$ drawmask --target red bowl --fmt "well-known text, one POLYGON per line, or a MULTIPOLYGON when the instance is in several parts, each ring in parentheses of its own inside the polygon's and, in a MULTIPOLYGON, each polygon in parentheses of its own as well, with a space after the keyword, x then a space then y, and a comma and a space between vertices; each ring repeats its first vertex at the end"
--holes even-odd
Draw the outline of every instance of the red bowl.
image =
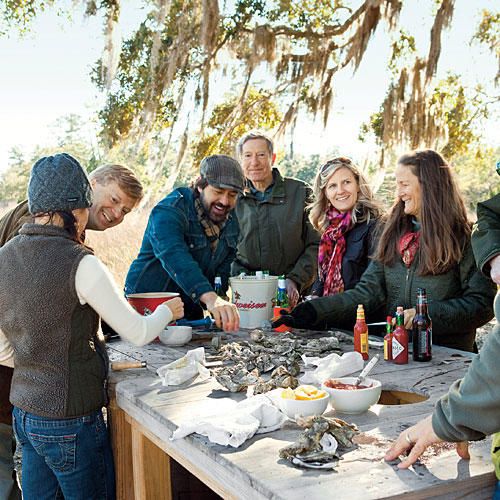
POLYGON ((139 313, 145 316, 149 315, 162 303, 179 296, 179 293, 167 292, 147 292, 145 293, 128 294, 126 297, 131 306, 139 313))

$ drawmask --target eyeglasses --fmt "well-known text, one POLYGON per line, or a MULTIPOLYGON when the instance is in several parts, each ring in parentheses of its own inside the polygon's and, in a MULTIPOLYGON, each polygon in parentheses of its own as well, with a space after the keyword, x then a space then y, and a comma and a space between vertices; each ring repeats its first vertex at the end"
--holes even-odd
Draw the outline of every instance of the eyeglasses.
POLYGON ((320 174, 323 174, 328 170, 335 165, 350 165, 353 163, 352 162, 349 158, 345 157, 338 157, 333 159, 326 162, 320 169, 320 174))

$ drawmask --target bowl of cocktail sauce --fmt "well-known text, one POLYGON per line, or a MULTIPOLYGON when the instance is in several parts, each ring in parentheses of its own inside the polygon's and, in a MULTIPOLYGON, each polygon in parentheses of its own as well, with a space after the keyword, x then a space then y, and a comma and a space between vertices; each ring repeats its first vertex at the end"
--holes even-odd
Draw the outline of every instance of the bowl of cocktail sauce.
POLYGON ((349 414, 357 414, 362 413, 368 410, 370 406, 377 403, 380 397, 382 386, 381 382, 377 380, 369 378, 365 378, 361 384, 357 386, 355 385, 356 377, 341 377, 343 378, 328 379, 323 382, 322 387, 329 395, 330 399, 330 404, 336 411, 349 414))

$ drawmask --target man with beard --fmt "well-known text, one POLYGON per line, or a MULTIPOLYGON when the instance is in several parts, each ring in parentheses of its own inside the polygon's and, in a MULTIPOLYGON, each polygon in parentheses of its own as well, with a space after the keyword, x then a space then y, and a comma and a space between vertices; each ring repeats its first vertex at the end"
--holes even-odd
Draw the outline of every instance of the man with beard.
POLYGON ((139 254, 132 263, 127 275, 125 286, 125 294, 148 292, 178 292, 184 303, 185 319, 199 319, 203 317, 203 309, 208 310, 213 316, 217 326, 227 331, 236 331, 239 327, 239 315, 235 306, 217 295, 214 290, 215 276, 221 276, 223 291, 227 290, 231 263, 235 257, 239 228, 237 220, 231 213, 235 206, 238 196, 244 189, 244 175, 239 163, 231 157, 223 155, 213 155, 203 159, 200 165, 200 176, 189 188, 183 187, 176 189, 154 207, 149 218, 139 254))

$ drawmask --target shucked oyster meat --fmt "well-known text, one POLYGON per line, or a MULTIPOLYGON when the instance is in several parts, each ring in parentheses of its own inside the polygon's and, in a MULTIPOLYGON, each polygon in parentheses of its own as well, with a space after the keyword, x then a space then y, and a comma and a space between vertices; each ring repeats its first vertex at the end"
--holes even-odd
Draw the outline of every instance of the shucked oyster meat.
POLYGON ((297 423, 302 427, 307 428, 301 434, 296 442, 280 450, 279 453, 280 458, 286 459, 296 466, 324 468, 333 468, 341 456, 337 453, 353 446, 352 440, 354 436, 358 431, 356 426, 349 424, 343 420, 336 418, 331 418, 323 416, 313 416, 297 419, 297 423))

